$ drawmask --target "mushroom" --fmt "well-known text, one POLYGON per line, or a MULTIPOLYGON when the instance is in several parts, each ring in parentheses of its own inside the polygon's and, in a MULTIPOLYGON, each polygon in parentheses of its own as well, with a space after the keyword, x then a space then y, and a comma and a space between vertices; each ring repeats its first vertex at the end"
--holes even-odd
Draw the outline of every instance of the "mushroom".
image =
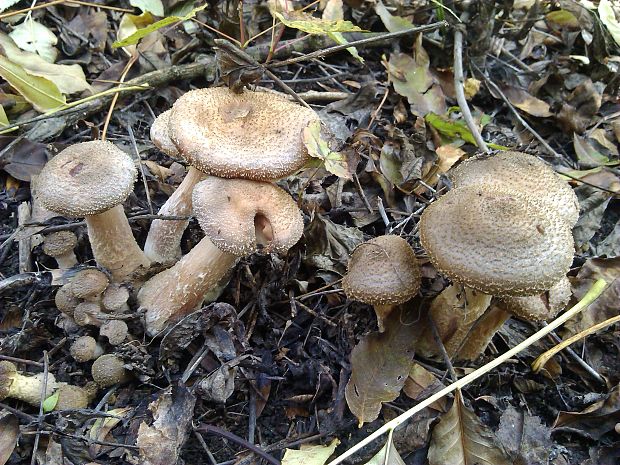
POLYGON ((92 336, 81 336, 73 342, 70 348, 70 354, 77 362, 81 363, 93 360, 104 354, 104 350, 92 336))
POLYGON ((107 337, 109 343, 114 346, 121 345, 119 344, 123 343, 128 333, 128 329, 127 325, 124 321, 118 320, 110 320, 101 325, 99 334, 102 336, 107 337))
POLYGON ((77 259, 73 251, 73 250, 77 244, 77 237, 72 231, 59 231, 45 236, 43 247, 43 252, 47 255, 52 257, 57 260, 58 266, 62 269, 67 269, 71 268, 77 264, 77 259))
POLYGON ((105 317, 105 314, 101 313, 99 303, 95 302, 82 302, 74 310, 73 318, 76 324, 80 326, 94 326, 98 327, 102 325, 103 321, 101 317, 105 317))
POLYGON ((285 191, 270 183, 245 180, 226 180, 215 177, 210 177, 195 186, 193 196, 194 212, 206 236, 186 255, 172 267, 156 275, 145 283, 138 295, 139 308, 146 310, 146 329, 148 334, 153 336, 165 329, 168 324, 180 319, 200 305, 206 293, 213 288, 234 264, 238 258, 256 251, 284 253, 298 241, 303 230, 303 219, 294 201, 285 191))
POLYGON ((12 398, 20 400, 34 406, 39 406, 41 401, 41 395, 45 385, 45 393, 44 398, 48 397, 57 389, 57 384, 53 375, 48 373, 46 383, 43 372, 32 376, 19 374, 16 367, 12 362, 6 361, 0 361, 0 400, 7 398, 12 398))
POLYGON ((98 269, 92 268, 87 268, 79 271, 74 275, 69 284, 72 294, 77 298, 89 301, 93 301, 97 300, 107 287, 109 282, 107 275, 98 269))
MULTIPOLYGON (((420 236, 421 242, 435 268, 453 281, 488 295, 475 300, 473 305, 467 305, 473 298, 457 297, 456 302, 462 302, 451 307, 460 309, 460 317, 450 313, 445 305, 431 306, 431 316, 437 324, 442 339, 452 337, 449 355, 453 355, 479 316, 483 314, 490 302, 490 296, 508 297, 534 295, 549 289, 566 275, 572 262, 573 252, 573 241, 570 228, 563 213, 549 202, 537 197, 494 184, 476 184, 454 189, 426 208, 420 220, 420 236), (455 324, 460 328, 456 333, 455 324)), ((422 342, 420 346, 423 353, 431 344, 422 342)), ((446 295, 447 302, 455 302, 454 298, 446 295)), ((460 291, 452 289, 453 294, 460 291)))
POLYGON ((58 399, 54 408, 55 411, 58 411, 72 409, 82 409, 87 408, 89 404, 93 399, 96 394, 96 384, 91 382, 84 388, 66 383, 60 382, 58 385, 58 399), (92 384, 95 386, 93 390, 92 384))
POLYGON ((81 301, 76 297, 74 295, 71 288, 71 281, 69 283, 59 287, 56 293, 55 298, 55 303, 58 310, 69 317, 73 317, 74 311, 77 306, 81 301))
POLYGON ((302 167, 309 158, 302 139, 303 130, 312 122, 319 120, 318 114, 312 110, 292 102, 281 95, 248 91, 237 94, 224 87, 189 91, 176 101, 169 118, 169 132, 170 138, 181 154, 191 165, 208 174, 226 178, 240 178, 269 181, 286 176, 302 167))
POLYGON ((420 270, 414 253, 407 241, 398 236, 386 235, 374 238, 356 247, 349 260, 347 273, 342 281, 342 285, 347 297, 374 306, 378 321, 379 331, 383 332, 385 319, 396 305, 402 304, 416 295, 420 287, 420 270))
POLYGON ((116 283, 111 283, 105 290, 102 295, 102 304, 105 312, 123 313, 129 310, 127 302, 129 298, 129 291, 126 287, 116 283))
POLYGON ((467 159, 448 172, 448 176, 453 184, 454 188, 485 184, 495 185, 504 189, 509 189, 527 193, 553 205, 559 210, 572 228, 577 221, 579 214, 579 206, 577 198, 571 187, 558 176, 545 162, 534 156, 526 153, 514 151, 504 151, 491 156, 483 154, 467 159))
MULTIPOLYGON (((151 224, 145 244, 144 250, 147 257, 154 262, 169 265, 177 261, 181 255, 180 241, 184 231, 189 223, 189 220, 170 220, 156 219, 151 224)), ((190 216, 192 211, 191 197, 194 186, 206 175, 192 166, 190 166, 186 176, 174 192, 159 210, 158 215, 183 216, 190 216)), ((152 126, 150 131, 151 139, 156 146, 165 153, 171 156, 183 156, 178 151, 169 137, 169 118, 172 110, 168 110, 158 116, 152 126)))
POLYGON ((113 354, 105 354, 96 359, 92 366, 91 370, 92 378, 99 387, 104 388, 112 386, 115 384, 125 382, 128 378, 128 374, 125 368, 122 360, 113 354))
POLYGON ((132 190, 137 174, 134 164, 129 156, 109 142, 93 141, 75 144, 62 151, 46 164, 36 182, 37 195, 43 206, 57 213, 70 217, 85 217, 90 241, 96 262, 110 271, 114 279, 122 280, 141 267, 148 267, 150 263, 135 241, 123 209, 122 204, 132 190))

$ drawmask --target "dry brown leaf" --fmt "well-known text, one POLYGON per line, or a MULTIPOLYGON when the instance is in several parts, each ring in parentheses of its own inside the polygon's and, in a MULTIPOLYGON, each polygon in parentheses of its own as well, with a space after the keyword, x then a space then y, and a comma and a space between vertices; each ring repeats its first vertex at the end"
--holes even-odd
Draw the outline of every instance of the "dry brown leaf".
POLYGON ((564 427, 568 427, 579 430, 585 435, 595 440, 599 439, 605 434, 614 430, 616 424, 620 423, 620 385, 617 385, 611 392, 606 399, 596 402, 585 409, 581 412, 560 412, 553 426, 555 428, 564 427))
POLYGON ((381 333, 372 333, 364 337, 353 350, 351 356, 352 374, 345 391, 347 402, 350 409, 358 419, 360 424, 373 421, 378 417, 383 402, 393 401, 399 394, 407 378, 413 363, 414 346, 422 328, 417 322, 419 317, 416 311, 399 308, 394 310, 385 321, 385 331, 381 333))
POLYGON ((364 465, 405 465, 405 463, 399 454, 392 440, 388 441, 382 449, 374 456, 364 465))
POLYGON ((549 104, 533 96, 526 91, 520 88, 511 86, 503 86, 502 91, 504 94, 513 105, 531 115, 539 117, 548 117, 552 115, 549 104))
POLYGON ((0 417, 0 465, 6 464, 10 457, 17 443, 19 435, 19 421, 13 414, 7 413, 0 417))
POLYGON ((521 465, 538 465, 543 463, 547 463, 552 451, 553 443, 550 438, 551 432, 550 428, 543 424, 538 416, 531 415, 526 412, 520 412, 510 405, 503 413, 500 420, 500 424, 497 433, 497 438, 505 448, 513 461, 521 465))
MULTIPOLYGON (((417 363, 414 363, 410 371, 404 386, 403 391, 407 396, 416 401, 420 401, 428 397, 443 388, 444 386, 432 373, 417 363)), ((429 406, 429 407, 444 413, 447 410, 446 405, 446 398, 441 398, 429 406)))
POLYGON ((460 392, 458 390, 453 405, 449 411, 443 416, 433 430, 428 455, 429 465, 511 465, 502 448, 495 443, 493 433, 479 419, 474 412, 464 405, 460 392))

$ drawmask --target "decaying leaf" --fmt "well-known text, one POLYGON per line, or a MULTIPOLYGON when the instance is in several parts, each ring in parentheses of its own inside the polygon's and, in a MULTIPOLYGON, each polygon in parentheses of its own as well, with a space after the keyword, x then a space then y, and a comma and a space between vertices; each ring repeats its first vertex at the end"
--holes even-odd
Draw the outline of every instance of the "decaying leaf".
POLYGON ((15 27, 9 35, 16 45, 23 50, 38 55, 47 62, 54 63, 58 55, 58 51, 55 47, 58 40, 52 31, 40 23, 36 21, 31 17, 27 17, 22 23, 15 27))
MULTIPOLYGON (((58 91, 63 94, 71 94, 84 91, 89 91, 91 88, 86 80, 84 72, 79 64, 67 65, 60 65, 47 62, 35 53, 28 52, 20 50, 15 44, 11 38, 4 33, 0 33, 0 46, 3 50, 3 54, 9 61, 22 68, 28 75, 40 77, 50 81, 56 86, 58 91)), ((28 99, 28 96, 21 94, 28 99)))
POLYGON ((387 66, 390 81, 393 85, 396 92, 406 98, 410 104, 411 111, 414 115, 423 117, 430 113, 443 114, 447 108, 443 91, 429 68, 430 60, 428 54, 422 46, 422 36, 419 35, 414 46, 414 57, 401 53, 393 53, 388 61, 387 66))
POLYGON ((7 463, 17 443, 20 431, 19 428, 19 421, 13 414, 5 413, 0 418, 0 465, 3 465, 7 463))
MULTIPOLYGON (((471 144, 475 144, 475 140, 463 119, 454 120, 431 112, 424 117, 425 121, 439 132, 439 133, 447 138, 446 143, 450 143, 459 138, 471 144)), ((491 148, 499 150, 507 150, 507 147, 491 143, 486 144, 491 148)), ((483 115, 481 118, 481 126, 484 127, 490 120, 489 116, 483 115)))
POLYGON ((283 12, 272 10, 272 14, 279 20, 288 27, 300 30, 309 34, 321 34, 349 32, 362 32, 363 30, 349 21, 341 20, 326 20, 317 18, 307 13, 299 11, 283 12))
MULTIPOLYGON (((616 18, 616 14, 614 12, 614 6, 610 0, 602 0, 599 2, 598 11, 601 22, 606 26, 609 32, 617 44, 620 46, 620 24, 616 18)), ((617 4, 616 7, 617 10, 617 4)))
MULTIPOLYGON (((88 434, 91 439, 98 441, 106 441, 107 436, 113 428, 123 421, 123 419, 130 416, 135 409, 132 407, 125 407, 123 408, 113 409, 106 412, 106 414, 111 416, 103 418, 98 418, 93 424, 88 434)), ((103 445, 92 443, 89 447, 90 456, 94 457, 97 456, 103 445)))
POLYGON ((23 67, 11 62, 5 57, 0 55, 0 76, 4 79, 25 98, 30 102, 37 111, 44 112, 55 110, 66 103, 65 97, 54 83, 48 79, 31 75, 26 72, 23 67))
POLYGON ((428 455, 429 465, 511 465, 502 448, 496 444, 494 436, 490 429, 484 425, 472 410, 465 406, 459 391, 457 391, 454 402, 450 410, 443 416, 433 430, 428 455))
POLYGON ((567 427, 580 430, 585 435, 595 440, 599 439, 605 434, 614 430, 616 424, 620 423, 620 385, 617 385, 611 392, 606 399, 596 402, 585 409, 581 412, 560 412, 553 426, 554 428, 567 427))
POLYGON ((321 160, 326 170, 335 175, 342 178, 351 179, 352 175, 346 158, 342 153, 331 150, 328 143, 321 135, 321 122, 318 120, 314 120, 303 130, 303 141, 311 157, 321 160))
POLYGON ((582 168, 592 168, 602 166, 612 166, 620 163, 618 160, 611 160, 606 156, 600 153, 586 138, 582 137, 575 133, 573 136, 573 147, 582 168))
POLYGON ((500 424, 497 433, 497 437, 506 450, 513 462, 523 465, 535 465, 547 463, 552 451, 551 430, 541 422, 541 419, 526 412, 520 412, 510 405, 503 413, 500 420, 500 424))
POLYGON ((399 306, 385 320, 385 331, 381 333, 372 333, 364 337, 353 350, 351 354, 352 374, 345 391, 347 403, 350 409, 358 419, 360 425, 366 422, 374 421, 378 416, 383 402, 388 402, 393 400, 398 396, 406 381, 413 364, 413 357, 414 347, 421 331, 421 325, 417 324, 419 316, 416 311, 399 306))
POLYGON ((380 18, 386 28, 390 32, 397 32, 402 30, 406 30, 410 29, 414 27, 412 23, 406 19, 395 15, 391 15, 381 0, 378 0, 375 6, 375 11, 380 18))
MULTIPOLYGON (((431 372, 427 370, 418 363, 414 363, 403 387, 403 391, 407 396, 416 401, 421 401, 445 387, 431 372)), ((446 411, 446 398, 442 398, 433 403, 430 407, 441 412, 446 411)))
POLYGON ((533 96, 523 89, 512 86, 503 86, 502 91, 504 94, 513 105, 531 115, 539 117, 548 117, 552 115, 549 108, 549 104, 533 96))
POLYGON ((139 8, 144 13, 150 13, 156 16, 164 16, 164 8, 161 0, 130 0, 130 4, 135 7, 139 8))
POLYGON ((405 465, 405 463, 399 454, 392 440, 388 441, 380 451, 368 461, 365 465, 405 465))
POLYGON ((174 388, 169 388, 161 392, 157 400, 148 405, 154 420, 150 427, 144 421, 140 424, 136 444, 139 448, 142 465, 163 465, 177 463, 181 446, 185 441, 191 427, 192 416, 196 398, 183 384, 174 388))
POLYGON ((326 463, 329 458, 334 452, 336 448, 340 443, 339 439, 334 439, 329 445, 318 445, 302 444, 299 450, 289 449, 285 449, 284 457, 281 462, 282 465, 322 465, 326 463))

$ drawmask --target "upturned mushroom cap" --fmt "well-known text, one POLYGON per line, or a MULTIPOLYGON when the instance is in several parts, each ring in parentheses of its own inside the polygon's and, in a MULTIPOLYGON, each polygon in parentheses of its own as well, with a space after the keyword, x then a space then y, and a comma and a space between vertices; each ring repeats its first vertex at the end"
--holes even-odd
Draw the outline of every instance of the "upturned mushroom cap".
POLYGON ((169 133, 169 118, 172 110, 167 110, 159 115, 154 121, 150 130, 150 136, 151 140, 156 147, 164 153, 174 157, 179 155, 178 150, 170 138, 169 133))
POLYGON ((101 326, 100 331, 100 336, 107 337, 110 344, 114 346, 120 345, 126 338, 128 333, 128 329, 127 325, 124 321, 118 320, 111 320, 106 322, 101 326))
POLYGON ((52 233, 46 236, 42 247, 45 254, 54 257, 58 257, 73 251, 73 250, 77 244, 77 237, 72 231, 59 231, 58 232, 52 233))
POLYGON ((55 303, 58 310, 63 313, 67 315, 72 317, 75 309, 80 302, 80 300, 72 293, 71 282, 60 287, 57 291, 55 297, 55 303))
POLYGON ((108 354, 100 356, 93 364, 91 372, 93 379, 100 387, 105 388, 124 381, 127 376, 123 361, 114 354, 108 354))
POLYGON ((419 291, 421 278, 420 271, 415 255, 408 243, 402 237, 391 235, 377 237, 361 244, 353 252, 349 261, 347 273, 341 283, 348 298, 373 305, 399 304, 408 301, 419 291))
POLYGON ((531 295, 549 289, 567 273, 572 262, 573 252, 573 240, 570 229, 559 211, 540 199, 518 192, 501 189, 491 185, 477 185, 454 189, 426 208, 419 222, 421 242, 436 269, 454 281, 461 283, 487 294, 499 296, 516 296, 531 295))
POLYGON ((448 172, 448 176, 452 181, 455 188, 483 184, 490 184, 523 192, 549 202, 559 209, 571 227, 576 223, 579 215, 579 206, 577 198, 571 187, 558 176, 550 167, 537 157, 522 152, 510 151, 504 151, 491 156, 484 154, 469 158, 448 172))
POLYGON ((240 94, 235 94, 227 88, 210 88, 190 91, 177 100, 172 109, 169 123, 170 137, 183 157, 192 165, 205 173, 227 178, 243 178, 261 180, 271 180, 286 176, 304 165, 308 157, 302 138, 303 131, 309 123, 320 118, 313 110, 301 106, 275 94, 246 91, 240 94))
POLYGON ((72 356, 76 361, 81 363, 96 359, 104 353, 102 348, 92 336, 82 336, 74 341, 70 348, 70 352, 72 356))
POLYGON ((81 299, 91 299, 100 295, 106 288, 108 286, 109 280, 106 274, 94 268, 87 268, 76 273, 70 282, 71 290, 74 296, 81 299))
POLYGON ((547 291, 537 295, 518 297, 507 297, 498 299, 502 308, 511 313, 519 317, 529 321, 542 321, 551 319, 560 311, 565 308, 569 301, 572 294, 570 282, 566 276, 547 291))
POLYGON ((111 143, 102 141, 90 141, 72 145, 58 154, 45 165, 36 183, 37 194, 43 206, 57 213, 70 217, 79 217, 101 213, 123 202, 131 192, 137 176, 137 171, 131 158, 111 143))
POLYGON ((259 244, 265 252, 284 253, 298 241, 303 231, 303 218, 293 199, 282 189, 272 183, 237 179, 225 179, 214 177, 209 177, 196 185, 193 192, 193 205, 195 215, 203 231, 220 250, 240 256, 255 252, 259 244))

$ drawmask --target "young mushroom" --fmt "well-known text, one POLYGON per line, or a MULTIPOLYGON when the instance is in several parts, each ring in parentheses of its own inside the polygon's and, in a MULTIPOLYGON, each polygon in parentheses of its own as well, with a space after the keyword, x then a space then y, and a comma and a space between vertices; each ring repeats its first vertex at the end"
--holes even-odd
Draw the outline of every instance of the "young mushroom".
POLYGON ((411 299, 419 291, 421 278, 420 271, 415 255, 408 243, 402 237, 391 235, 377 237, 361 244, 354 250, 349 260, 347 273, 342 281, 342 285, 347 297, 373 306, 376 313, 380 332, 384 331, 384 320, 395 307, 411 299))
POLYGON ((128 328, 127 324, 123 321, 119 320, 109 320, 101 325, 99 335, 107 338, 110 345, 115 346, 122 344, 126 338, 128 333, 128 328))
POLYGON ((73 276, 69 284, 73 296, 79 299, 90 301, 97 301, 108 285, 109 281, 107 275, 99 270, 94 268, 87 268, 79 271, 73 276))
POLYGON ((45 236, 42 248, 44 253, 49 256, 54 258, 57 262, 60 269, 67 269, 71 268, 77 264, 77 259, 73 251, 77 243, 77 237, 72 231, 59 231, 45 236))
POLYGON ((104 312, 123 313, 129 310, 129 307, 127 302, 129 298, 129 291, 126 287, 116 283, 111 283, 103 292, 101 301, 104 312))
POLYGON ((84 387, 77 386, 61 382, 58 385, 58 399, 54 408, 55 411, 58 411, 72 409, 86 409, 95 396, 97 391, 96 384, 91 382, 84 387))
POLYGON ((54 298, 57 309, 64 314, 70 317, 73 317, 74 311, 78 304, 79 305, 80 301, 73 293, 71 287, 71 281, 69 283, 59 287, 54 298))
POLYGON ((215 286, 234 264, 238 258, 256 251, 284 253, 298 241, 303 231, 303 219, 293 199, 284 191, 273 184, 246 180, 226 180, 215 177, 210 177, 196 185, 193 196, 194 213, 206 236, 193 249, 171 268, 158 274, 145 283, 138 295, 139 306, 146 311, 146 332, 153 337, 166 328, 169 323, 179 320, 200 305, 208 291, 215 286))
POLYGON ((12 362, 6 361, 0 361, 0 401, 6 398, 12 398, 20 400, 34 406, 39 406, 41 401, 41 395, 45 385, 45 393, 44 398, 48 397, 57 389, 57 384, 53 375, 48 373, 46 381, 43 373, 32 375, 23 375, 18 372, 16 366, 12 362))
MULTIPOLYGON (((461 322, 462 318, 447 311, 446 305, 438 305, 435 310, 431 309, 431 316, 437 324, 442 339, 454 335, 456 326, 460 327, 458 334, 459 340, 455 339, 451 347, 455 352, 477 318, 484 313, 492 296, 508 297, 534 295, 549 289, 566 275, 572 262, 573 252, 573 241, 571 231, 563 213, 548 202, 521 192, 491 184, 483 184, 462 187, 452 190, 435 202, 427 207, 420 220, 420 236, 421 242, 435 268, 450 279, 489 296, 485 304, 475 306, 477 312, 472 312, 470 307, 463 307, 463 312, 468 316, 466 325, 461 322)), ((463 299, 464 305, 472 299, 463 299)), ((420 343, 426 348, 431 344, 420 343)))
POLYGON ((112 386, 115 384, 125 382, 129 377, 122 360, 113 354, 105 354, 96 359, 92 366, 91 370, 92 378, 99 387, 104 388, 112 386))
POLYGON ((81 363, 93 360, 104 354, 104 350, 92 336, 81 336, 73 342, 73 343, 70 347, 70 354, 77 362, 81 363))
POLYGON ((85 217, 88 229, 88 234, 96 262, 110 271, 114 279, 122 280, 141 267, 148 267, 150 263, 135 241, 128 221, 125 215, 122 204, 132 190, 137 174, 134 164, 129 156, 109 142, 93 141, 75 144, 62 151, 46 164, 36 182, 37 195, 43 205, 54 212, 70 217, 85 217))

